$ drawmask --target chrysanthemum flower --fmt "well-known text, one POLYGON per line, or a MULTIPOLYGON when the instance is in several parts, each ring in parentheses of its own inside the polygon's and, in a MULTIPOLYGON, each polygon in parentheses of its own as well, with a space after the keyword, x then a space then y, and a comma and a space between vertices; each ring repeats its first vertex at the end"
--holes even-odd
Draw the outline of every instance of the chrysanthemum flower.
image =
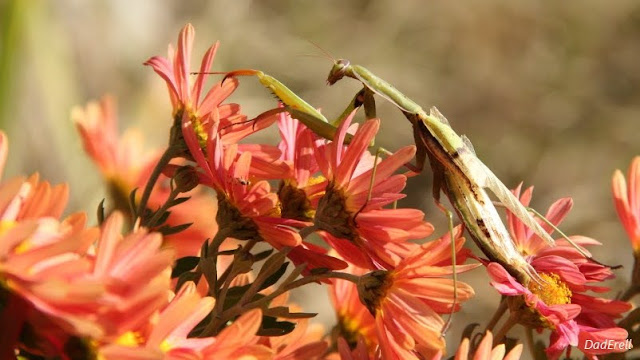
MULTIPOLYGON (((4 229, 0 237, 0 282, 13 294, 25 299, 33 310, 25 310, 29 315, 26 320, 37 332, 38 337, 46 340, 54 355, 61 352, 66 340, 71 336, 87 337, 98 342, 111 340, 127 330, 141 326, 156 311, 167 302, 173 253, 167 249, 160 249, 162 243, 161 234, 149 234, 141 229, 125 237, 120 234, 123 221, 122 215, 116 212, 106 220, 101 235, 96 228, 84 229, 84 217, 76 216, 60 223, 50 218, 23 221, 4 229), (99 236, 98 246, 94 249, 90 248, 99 236)), ((15 329, 19 330, 23 327, 18 322, 15 329)))
MULTIPOLYGON (((356 347, 359 342, 362 342, 365 347, 367 353, 372 353, 377 349, 378 342, 375 330, 375 320, 370 312, 361 301, 358 292, 357 286, 353 282, 341 279, 334 279, 329 287, 331 301, 336 313, 337 320, 337 324, 333 334, 344 339, 350 347, 356 347)), ((343 271, 348 273, 361 276, 365 274, 368 270, 351 265, 343 271)))
POLYGON ((299 221, 280 218, 277 194, 271 192, 269 183, 264 180, 253 182, 250 176, 250 168, 253 155, 249 152, 238 154, 238 147, 234 144, 223 147, 217 131, 217 126, 212 127, 206 147, 207 152, 206 157, 190 124, 186 124, 183 128, 185 141, 195 161, 200 169, 199 178, 200 183, 213 188, 218 193, 218 212, 216 218, 221 231, 227 231, 229 236, 242 240, 253 239, 266 241, 278 249, 284 246, 294 247, 300 244, 301 239, 298 233, 291 227, 304 226, 299 221))
MULTIPOLYGON (((470 342, 468 338, 464 338, 455 354, 454 360, 465 360, 469 359, 476 360, 516 360, 520 358, 523 348, 522 344, 517 345, 509 351, 509 353, 505 355, 506 350, 504 344, 499 344, 493 348, 493 335, 489 330, 487 332, 478 346, 472 354, 470 352, 470 342)), ((433 360, 438 360, 442 359, 442 354, 438 354, 433 360)))
POLYGON ((315 140, 312 132, 298 120, 293 120, 288 113, 280 113, 278 123, 281 141, 278 147, 281 152, 281 159, 289 166, 290 170, 288 174, 282 174, 282 180, 278 193, 281 203, 283 217, 304 221, 312 221, 318 201, 323 194, 327 184, 326 178, 319 176, 312 176, 319 171, 314 153, 315 149, 314 144, 315 140))
MULTIPOLYGON (((167 58, 155 56, 146 61, 145 65, 151 66, 155 72, 163 78, 167 85, 173 108, 174 128, 180 129, 181 124, 188 123, 193 127, 201 144, 205 144, 211 127, 215 121, 223 144, 235 144, 241 139, 274 123, 278 117, 274 116, 263 117, 259 122, 246 121, 246 116, 241 114, 239 105, 234 103, 222 104, 235 90, 238 86, 237 79, 231 78, 218 82, 209 89, 201 100, 202 95, 205 91, 204 86, 209 75, 219 43, 217 42, 207 50, 203 58, 194 82, 190 81, 191 76, 190 64, 195 32, 192 24, 187 24, 179 33, 176 52, 170 44, 167 58), (214 109, 217 113, 216 118, 211 116, 214 109)), ((257 163, 265 161, 265 165, 278 158, 278 154, 269 154, 264 151, 256 153, 257 163)), ((254 145, 242 145, 239 151, 248 151, 255 150, 254 145)))
MULTIPOLYGON (((554 247, 548 246, 544 241, 534 234, 512 214, 508 213, 507 217, 511 234, 518 248, 525 256, 544 282, 522 285, 497 263, 492 263, 487 266, 494 287, 502 294, 510 297, 508 303, 512 312, 516 312, 520 323, 533 329, 551 329, 551 343, 546 352, 550 358, 557 359, 568 346, 575 346, 588 355, 596 355, 620 350, 597 350, 585 348, 585 340, 596 338, 622 341, 626 340, 627 332, 623 329, 616 327, 615 320, 632 307, 628 303, 587 295, 588 290, 599 293, 608 291, 608 288, 593 284, 614 277, 609 268, 590 261, 564 239, 558 239, 554 247)), ((572 205, 571 199, 563 198, 552 204, 546 215, 547 220, 557 226, 571 209, 572 205)), ((599 241, 581 236, 572 236, 571 239, 580 246, 599 245, 599 241)), ((520 186, 514 192, 527 207, 531 199, 532 188, 527 189, 520 197, 520 186)), ((549 225, 542 225, 551 233, 549 225)))
POLYGON ((632 162, 628 172, 628 186, 623 173, 619 170, 615 170, 612 180, 612 188, 616 209, 622 223, 628 235, 635 253, 640 254, 640 156, 636 156, 632 162))
POLYGON ((203 350, 204 359, 229 360, 269 360, 273 358, 273 351, 266 346, 259 344, 260 337, 256 335, 261 323, 262 313, 260 309, 253 309, 243 314, 229 326, 224 329, 215 337, 215 341, 203 350))
MULTIPOLYGON (((282 153, 280 159, 289 166, 289 172, 285 174, 280 174, 281 180, 278 191, 280 211, 283 218, 309 222, 313 219, 318 201, 323 194, 327 184, 326 178, 319 176, 312 176, 319 170, 314 153, 314 137, 311 131, 299 121, 295 120, 287 113, 279 113, 278 125, 281 137, 281 141, 278 147, 282 153)), ((308 275, 313 268, 322 268, 336 270, 343 269, 347 266, 345 262, 332 256, 327 255, 327 250, 303 240, 300 245, 291 250, 287 256, 297 265, 304 263, 308 264, 302 274, 308 275)))
POLYGON ((366 150, 379 129, 379 119, 369 120, 356 132, 348 146, 344 147, 346 133, 354 114, 353 112, 341 125, 333 142, 321 147, 316 144, 316 155, 318 164, 323 174, 328 180, 326 192, 319 202, 314 220, 315 225, 334 249, 346 260, 358 266, 371 269, 378 268, 390 268, 411 251, 415 245, 406 240, 424 238, 433 232, 433 226, 423 220, 424 213, 415 209, 383 209, 384 206, 404 197, 400 192, 405 186, 406 176, 393 173, 413 157, 416 150, 415 146, 404 147, 378 163, 369 200, 368 197, 373 171, 372 155, 366 150))
POLYGON ((187 338, 189 332, 214 308, 215 300, 210 297, 200 297, 193 282, 187 282, 164 309, 160 312, 159 316, 145 326, 133 329, 120 335, 114 342, 106 344, 99 348, 99 356, 106 360, 113 359, 133 360, 138 359, 183 359, 187 357, 191 359, 203 359, 202 350, 215 342, 215 338, 187 338))
MULTIPOLYGON (((129 212, 129 193, 135 189, 144 189, 152 171, 161 156, 159 151, 144 151, 142 134, 129 128, 122 137, 119 136, 115 100, 106 95, 99 103, 91 102, 84 108, 77 107, 72 110, 72 118, 81 136, 85 150, 99 168, 106 181, 115 209, 125 212, 129 212)), ((181 195, 191 197, 188 201, 171 208, 171 213, 167 220, 169 227, 192 222, 190 227, 180 232, 165 237, 165 241, 176 249, 178 257, 196 255, 205 239, 214 235, 218 227, 215 221, 216 203, 210 196, 197 189, 181 195)), ((165 178, 156 183, 148 203, 149 208, 157 209, 169 198, 170 190, 165 178)))
MULTIPOLYGON (((0 185, 0 220, 7 225, 11 222, 46 217, 59 218, 67 204, 69 192, 67 184, 61 184, 53 186, 49 183, 45 181, 39 181, 39 174, 34 174, 28 178, 17 177, 4 181, 0 185)), ((2 174, 8 153, 8 140, 4 132, 0 131, 0 175, 2 174)))
MULTIPOLYGON (((473 289, 467 284, 459 281, 454 285, 453 279, 443 277, 452 275, 453 269, 451 259, 451 238, 447 235, 435 241, 425 243, 400 262, 396 268, 390 271, 375 271, 362 277, 358 286, 361 298, 375 317, 376 333, 383 358, 392 360, 429 358, 445 348, 442 332, 445 323, 439 314, 450 313, 459 309, 460 305, 474 295, 473 289), (457 302, 454 303, 454 289, 457 289, 457 302)), ((456 253, 461 255, 456 262, 464 261, 467 253, 462 249, 464 238, 456 237, 456 253)), ((478 264, 464 265, 460 263, 456 268, 457 273, 475 268, 478 264)))
MULTIPOLYGON (((240 110, 238 104, 231 104, 221 105, 223 101, 233 93, 238 85, 238 81, 232 78, 225 81, 216 83, 201 99, 206 81, 214 59, 219 43, 217 42, 207 50, 202 60, 199 71, 193 84, 190 80, 192 76, 190 67, 193 44, 195 36, 195 30, 191 24, 187 24, 182 29, 178 37, 177 51, 169 44, 168 59, 157 55, 143 63, 152 67, 154 71, 164 79, 167 85, 173 108, 173 117, 179 124, 182 120, 182 113, 186 113, 189 118, 193 120, 198 119, 206 122, 212 110, 216 107, 220 112, 220 118, 234 117, 239 122, 246 119, 239 114, 240 110)), ((202 126, 203 134, 208 134, 205 123, 194 123, 194 126, 202 126)))

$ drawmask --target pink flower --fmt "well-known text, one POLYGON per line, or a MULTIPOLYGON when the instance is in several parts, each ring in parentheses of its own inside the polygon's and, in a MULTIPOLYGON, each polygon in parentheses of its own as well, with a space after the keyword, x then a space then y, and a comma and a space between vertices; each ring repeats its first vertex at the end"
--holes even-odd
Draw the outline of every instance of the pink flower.
MULTIPOLYGON (((556 240, 556 246, 551 247, 533 233, 512 214, 508 212, 507 217, 511 234, 519 250, 526 256, 528 261, 545 282, 521 284, 498 263, 490 263, 487 268, 492 279, 492 285, 503 295, 510 296, 508 304, 511 310, 517 312, 521 324, 537 329, 552 329, 551 344, 546 350, 550 358, 557 359, 568 346, 575 346, 588 355, 596 355, 604 352, 585 348, 585 340, 594 336, 623 341, 628 336, 624 329, 616 327, 615 320, 632 307, 628 303, 587 295, 588 290, 599 293, 608 291, 608 288, 593 284, 614 277, 609 268, 590 261, 564 239, 556 240)), ((563 198, 552 204, 545 217, 555 225, 559 224, 573 206, 570 198, 563 198)), ((572 236, 571 239, 580 246, 601 244, 595 240, 580 236, 572 236)), ((527 207, 531 199, 532 188, 528 188, 520 197, 520 186, 514 192, 527 207)), ((541 224, 550 232, 550 226, 541 224)), ((613 352, 605 349, 604 353, 613 352)))
MULTIPOLYGON (((491 332, 487 331, 482 340, 473 354, 470 353, 470 342, 468 338, 464 338, 456 352, 454 359, 457 360, 465 360, 469 359, 476 360, 519 360, 523 349, 522 343, 517 345, 509 351, 509 353, 505 355, 505 344, 500 344, 494 347, 493 347, 493 336, 491 332)), ((442 354, 438 354, 433 360, 438 360, 442 359, 442 354)))
POLYGON ((300 244, 301 239, 297 232, 291 228, 303 226, 299 221, 280 218, 277 194, 271 192, 269 183, 264 180, 253 182, 250 176, 250 168, 252 160, 251 152, 238 153, 238 146, 234 144, 223 147, 216 126, 212 127, 206 147, 207 152, 206 156, 202 151, 195 133, 188 123, 183 128, 185 141, 193 158, 201 171, 199 175, 200 183, 213 188, 217 192, 219 209, 216 219, 220 228, 230 232, 230 236, 241 240, 252 239, 260 239, 266 241, 278 249, 284 246, 294 247, 300 244))
MULTIPOLYGON (((222 104, 235 90, 238 86, 237 79, 231 78, 218 82, 208 90, 201 100, 202 95, 205 91, 204 86, 209 75, 219 43, 217 42, 206 51, 193 83, 190 81, 191 75, 190 64, 195 32, 192 24, 186 24, 178 36, 177 51, 170 45, 168 58, 157 56, 151 58, 144 63, 152 67, 154 71, 164 79, 167 85, 173 108, 173 118, 178 130, 181 123, 189 122, 203 145, 214 123, 218 126, 219 135, 224 144, 235 144, 241 139, 274 123, 278 119, 274 116, 263 117, 261 121, 256 122, 246 121, 246 116, 241 114, 239 105, 234 103, 222 104)), ((242 145, 240 151, 251 151, 252 145, 242 145)), ((274 160, 271 156, 263 159, 267 163, 274 160)))
MULTIPOLYGON (((447 235, 435 241, 425 243, 400 262, 396 268, 388 272, 375 271, 361 279, 359 285, 360 297, 375 316, 376 332, 383 358, 392 360, 429 358, 445 348, 445 343, 441 332, 445 323, 439 314, 457 311, 462 303, 474 296, 474 291, 468 284, 458 281, 455 286, 452 279, 446 277, 453 273, 451 262, 451 238, 447 235), (454 304, 454 285, 457 291, 458 301, 454 304)), ((462 255, 459 259, 464 262, 465 257, 462 249, 464 238, 456 237, 456 252, 462 255)), ((459 264, 456 268, 457 272, 467 271, 478 266, 478 264, 466 265, 459 264)), ((455 235, 460 236, 459 230, 455 235)))
POLYGON ((633 248, 636 253, 640 253, 640 156, 636 156, 632 162, 628 172, 628 188, 624 176, 620 170, 615 170, 612 180, 612 188, 615 206, 620 219, 629 237, 633 248))
MULTIPOLYGON (((172 250, 161 249, 161 235, 139 230, 124 237, 120 233, 123 221, 122 215, 116 212, 105 221, 102 232, 94 228, 84 229, 84 216, 74 216, 60 223, 50 218, 17 222, 0 234, 0 278, 8 287, 11 293, 26 300, 32 309, 26 319, 38 332, 38 336, 53 355, 60 354, 67 338, 72 335, 90 338, 99 342, 113 340, 130 329, 134 329, 145 323, 153 313, 166 304, 173 258, 172 250), (99 236, 97 248, 90 248, 99 236)), ((19 322, 15 329, 22 329, 19 322)))
POLYGON ((434 227, 423 220, 424 216, 423 212, 413 209, 385 209, 382 207, 404 197, 400 192, 405 186, 406 176, 393 173, 411 159, 415 153, 415 146, 406 146, 378 163, 370 199, 367 199, 373 171, 373 158, 366 150, 379 128, 379 119, 368 120, 356 133, 348 146, 344 146, 346 131, 353 117, 353 112, 341 125, 334 141, 322 147, 316 145, 316 156, 319 167, 329 182, 324 195, 318 203, 314 223, 331 246, 346 260, 358 266, 371 269, 376 268, 391 268, 416 246, 407 240, 422 238, 432 233, 434 227))
MULTIPOLYGON (((280 174, 281 180, 278 191, 278 195, 281 211, 281 216, 284 218, 308 222, 312 220, 319 200, 324 193, 327 183, 326 179, 321 176, 312 177, 319 169, 315 159, 314 134, 300 122, 291 118, 288 113, 280 113, 278 123, 280 134, 282 139, 278 147, 282 153, 281 158, 290 168, 288 174, 280 174)), ((312 269, 321 268, 336 270, 347 268, 347 263, 332 256, 327 255, 327 250, 321 247, 308 242, 303 241, 300 245, 291 250, 287 256, 297 265, 305 263, 308 265, 303 272, 304 275, 309 275, 312 269)))
MULTIPOLYGON (((375 326, 375 319, 365 305, 361 302, 356 284, 350 281, 339 279, 334 279, 329 287, 331 302, 336 313, 338 334, 350 347, 357 347, 361 342, 367 354, 375 352, 378 346, 378 341, 375 326)), ((361 276, 365 274, 368 270, 351 265, 344 272, 361 276)))
MULTIPOLYGON (((152 171, 161 156, 159 151, 143 151, 143 135, 131 129, 127 130, 123 136, 119 137, 115 100, 107 96, 98 103, 90 101, 85 108, 76 107, 72 111, 72 118, 81 136, 85 150, 101 171, 107 183, 114 208, 125 212, 129 211, 129 193, 135 189, 144 189, 152 171)), ((167 225, 171 226, 192 223, 190 227, 183 231, 166 237, 165 241, 177 250, 177 257, 197 255, 203 242, 217 231, 215 220, 216 202, 199 189, 181 195, 191 197, 188 201, 171 208, 171 214, 167 220, 167 225)), ((171 191, 166 178, 158 181, 152 192, 148 205, 150 209, 157 209, 166 201, 171 191)))
POLYGON ((134 360, 139 359, 183 359, 187 356, 191 359, 204 359, 201 351, 215 342, 215 338, 187 338, 189 332, 203 319, 208 315, 215 305, 215 300, 210 297, 200 297, 193 282, 187 282, 180 290, 173 299, 160 313, 157 319, 138 329, 133 329, 123 334, 112 343, 104 344, 99 350, 100 356, 107 360, 112 359, 134 360))
MULTIPOLYGON (((152 67, 154 71, 164 79, 167 85, 173 108, 173 117, 181 121, 183 111, 191 119, 207 119, 213 109, 217 108, 220 112, 220 118, 226 118, 239 114, 239 106, 235 104, 220 105, 223 101, 234 92, 238 85, 238 81, 232 78, 227 80, 223 83, 219 82, 210 89, 201 101, 201 96, 219 44, 217 42, 207 50, 202 60, 201 66, 195 80, 192 85, 190 80, 191 76, 190 63, 195 34, 195 30, 191 24, 187 24, 181 31, 178 38, 177 51, 174 51, 173 47, 169 44, 168 59, 156 55, 143 63, 152 67)), ((238 121, 245 120, 241 117, 237 117, 238 121)))
MULTIPOLYGON (((59 218, 64 210, 67 204, 69 192, 66 184, 52 186, 46 181, 39 181, 39 174, 34 174, 28 178, 20 177, 13 178, 0 184, 0 220, 6 224, 29 219, 36 219, 44 217, 59 218)), ((0 130, 0 175, 2 174, 8 153, 8 140, 5 134, 0 130)))
POLYGON ((243 360, 248 359, 263 360, 272 359, 273 355, 272 350, 265 346, 258 343, 260 338, 256 334, 260 326, 262 317, 262 313, 260 309, 254 309, 247 312, 242 315, 230 325, 224 329, 215 337, 215 342, 203 350, 203 355, 205 359, 227 360, 243 360))

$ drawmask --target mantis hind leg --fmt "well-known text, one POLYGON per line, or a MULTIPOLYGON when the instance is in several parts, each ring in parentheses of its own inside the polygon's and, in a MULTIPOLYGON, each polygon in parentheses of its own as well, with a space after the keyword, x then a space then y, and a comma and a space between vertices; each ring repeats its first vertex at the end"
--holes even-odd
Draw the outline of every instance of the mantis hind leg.
MULTIPOLYGON (((362 212, 371 199, 372 195, 372 191, 375 183, 375 179, 378 161, 380 154, 384 152, 389 152, 379 146, 376 151, 374 159, 374 162, 370 179, 367 197, 366 201, 354 215, 353 217, 354 221, 358 215, 362 212)), ((395 208, 395 202, 394 205, 395 208)))
POLYGON ((617 269, 622 267, 622 265, 617 265, 613 266, 604 264, 596 260, 587 252, 579 245, 577 244, 554 224, 550 221, 544 216, 536 210, 530 207, 526 207, 526 209, 542 220, 546 224, 559 234, 565 240, 572 246, 583 256, 590 261, 596 264, 607 267, 613 269, 617 269))
MULTIPOLYGON (((449 315, 441 331, 441 337, 445 337, 446 333, 449 329, 451 325, 456 307, 458 303, 457 279, 456 262, 456 245, 454 232, 453 228, 453 213, 446 208, 439 200, 439 198, 434 198, 435 203, 438 208, 444 213, 447 218, 450 238, 451 248, 452 265, 453 271, 452 270, 453 290, 453 301, 449 315)), ((464 231, 464 227, 462 230, 464 231)))

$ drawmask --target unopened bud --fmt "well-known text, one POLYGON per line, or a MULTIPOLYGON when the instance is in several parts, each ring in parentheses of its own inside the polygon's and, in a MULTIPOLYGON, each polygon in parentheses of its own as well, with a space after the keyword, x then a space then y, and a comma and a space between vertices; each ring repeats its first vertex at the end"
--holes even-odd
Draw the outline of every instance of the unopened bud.
POLYGON ((198 175, 194 167, 190 166, 183 166, 177 169, 173 177, 177 190, 182 193, 187 192, 195 188, 199 183, 198 175))

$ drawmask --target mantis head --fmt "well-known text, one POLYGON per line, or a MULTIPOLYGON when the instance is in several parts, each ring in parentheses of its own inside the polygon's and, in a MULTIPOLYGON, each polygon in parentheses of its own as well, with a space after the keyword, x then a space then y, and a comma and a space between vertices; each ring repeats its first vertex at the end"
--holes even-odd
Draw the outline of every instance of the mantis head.
POLYGON ((346 73, 350 66, 350 61, 345 59, 340 59, 336 61, 331 69, 327 79, 327 84, 332 85, 344 77, 346 73))

